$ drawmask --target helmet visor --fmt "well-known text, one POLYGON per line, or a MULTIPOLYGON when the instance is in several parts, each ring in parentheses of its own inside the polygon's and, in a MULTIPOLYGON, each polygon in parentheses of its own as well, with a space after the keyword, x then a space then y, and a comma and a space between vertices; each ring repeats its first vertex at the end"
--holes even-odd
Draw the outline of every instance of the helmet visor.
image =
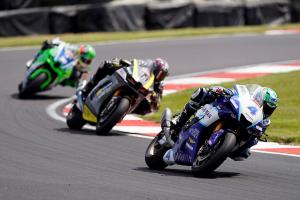
POLYGON ((81 57, 81 60, 83 63, 88 65, 91 64, 92 60, 93 59, 88 59, 84 57, 81 57))
POLYGON ((278 106, 271 106, 266 102, 264 102, 263 109, 263 110, 265 117, 270 117, 271 115, 277 107, 278 106))

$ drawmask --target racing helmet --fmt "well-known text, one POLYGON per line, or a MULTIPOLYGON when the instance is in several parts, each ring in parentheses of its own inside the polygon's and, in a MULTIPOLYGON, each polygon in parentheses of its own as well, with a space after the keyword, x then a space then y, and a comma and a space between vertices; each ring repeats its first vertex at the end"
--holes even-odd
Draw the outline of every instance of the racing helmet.
POLYGON ((79 61, 81 65, 86 66, 90 65, 92 61, 95 57, 96 56, 96 52, 94 48, 90 45, 80 45, 79 50, 79 52, 80 56, 79 61))
POLYGON ((267 87, 263 87, 262 89, 263 105, 264 118, 270 117, 271 115, 277 107, 278 99, 278 97, 276 93, 273 89, 267 87))
POLYGON ((156 58, 153 63, 153 72, 155 77, 155 81, 159 82, 163 80, 168 76, 169 72, 169 64, 164 60, 160 58, 156 58))

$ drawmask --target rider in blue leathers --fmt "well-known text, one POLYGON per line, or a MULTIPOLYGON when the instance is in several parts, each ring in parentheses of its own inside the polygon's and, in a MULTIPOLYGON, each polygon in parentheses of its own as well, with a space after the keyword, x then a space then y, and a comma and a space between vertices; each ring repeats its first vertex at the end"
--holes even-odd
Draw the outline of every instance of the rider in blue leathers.
MULTIPOLYGON (((200 88, 195 91, 192 95, 190 100, 185 106, 182 111, 173 121, 172 127, 173 131, 172 138, 176 139, 179 132, 189 119, 200 107, 206 104, 211 103, 221 96, 224 95, 233 95, 233 91, 230 89, 226 89, 220 86, 214 86, 212 87, 204 88, 200 88)), ((262 136, 267 128, 271 124, 270 117, 273 112, 277 107, 277 103, 278 99, 277 95, 273 89, 265 87, 261 87, 259 94, 263 100, 263 111, 264 115, 263 126, 263 130, 259 133, 257 133, 258 136, 262 136)), ((244 146, 233 154, 231 158, 235 160, 244 160, 250 156, 250 147, 257 144, 259 139, 253 138, 247 142, 244 146)))

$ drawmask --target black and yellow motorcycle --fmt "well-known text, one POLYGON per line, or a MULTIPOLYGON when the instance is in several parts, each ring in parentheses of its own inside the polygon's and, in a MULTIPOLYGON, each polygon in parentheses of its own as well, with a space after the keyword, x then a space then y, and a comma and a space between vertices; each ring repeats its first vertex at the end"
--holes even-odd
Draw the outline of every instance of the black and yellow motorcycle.
POLYGON ((96 133, 102 135, 108 134, 113 127, 124 118, 126 114, 135 113, 136 108, 145 100, 149 99, 153 90, 154 76, 151 69, 138 65, 138 62, 135 58, 132 65, 118 69, 111 75, 106 76, 105 78, 99 81, 97 85, 93 88, 84 101, 82 101, 80 97, 73 102, 72 110, 68 113, 66 122, 70 129, 80 129, 87 123, 92 125, 96 125, 96 133))

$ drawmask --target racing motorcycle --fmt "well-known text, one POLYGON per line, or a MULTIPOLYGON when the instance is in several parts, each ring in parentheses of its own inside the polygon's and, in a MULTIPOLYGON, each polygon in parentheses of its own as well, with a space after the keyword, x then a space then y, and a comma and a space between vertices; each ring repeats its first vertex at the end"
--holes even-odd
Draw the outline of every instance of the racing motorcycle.
POLYGON ((255 93, 260 86, 252 84, 250 85, 235 85, 232 95, 224 95, 212 103, 204 105, 198 110, 193 118, 188 121, 181 131, 178 137, 174 139, 174 135, 171 134, 171 124, 172 114, 170 109, 166 109, 162 115, 161 124, 162 130, 150 143, 145 154, 145 161, 149 168, 156 169, 162 169, 166 168, 168 164, 175 164, 191 166, 192 173, 196 176, 204 176, 211 173, 223 163, 227 157, 230 157, 243 148, 247 141, 254 138, 260 138, 262 133, 263 113, 263 105, 262 98, 255 93), (171 159, 174 163, 168 163, 171 159))
POLYGON ((150 69, 146 67, 138 66, 137 60, 134 60, 133 64, 126 67, 123 67, 117 70, 111 75, 107 75, 104 79, 100 80, 87 96, 85 100, 82 100, 81 94, 77 95, 77 99, 73 103, 72 110, 68 113, 66 122, 69 128, 79 130, 87 123, 92 125, 96 125, 96 130, 97 134, 102 135, 108 134, 113 127, 124 118, 126 114, 135 113, 136 109, 140 104, 143 101, 150 97, 151 91, 154 81, 154 75, 150 69))
POLYGON ((55 46, 53 48, 41 50, 36 57, 32 60, 28 61, 26 65, 27 69, 24 78, 18 87, 19 91, 19 98, 25 98, 31 96, 36 93, 48 90, 61 83, 65 79, 70 77, 72 73, 73 67, 76 63, 76 60, 72 59, 68 56, 64 45, 62 43, 61 45, 55 46))

